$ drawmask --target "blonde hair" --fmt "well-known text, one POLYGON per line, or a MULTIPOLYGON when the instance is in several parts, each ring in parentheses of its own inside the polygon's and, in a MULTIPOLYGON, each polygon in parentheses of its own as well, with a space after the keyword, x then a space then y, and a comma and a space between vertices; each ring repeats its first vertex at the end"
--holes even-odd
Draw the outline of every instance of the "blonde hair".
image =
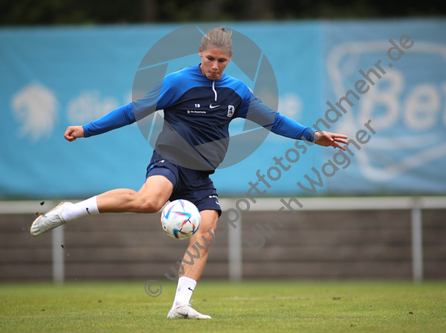
POLYGON ((233 31, 227 32, 225 27, 215 28, 210 30, 207 34, 203 36, 201 43, 203 51, 215 48, 216 47, 223 49, 228 50, 230 55, 232 51, 232 42, 231 37, 233 31))

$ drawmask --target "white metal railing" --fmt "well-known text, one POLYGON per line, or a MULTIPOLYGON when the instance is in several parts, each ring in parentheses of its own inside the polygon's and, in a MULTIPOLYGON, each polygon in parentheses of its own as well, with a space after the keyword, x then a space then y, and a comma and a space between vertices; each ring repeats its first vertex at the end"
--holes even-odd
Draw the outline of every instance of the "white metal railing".
MULTIPOLYGON (((348 197, 326 198, 297 198, 302 205, 299 210, 311 211, 330 210, 405 210, 411 210, 411 224, 413 281, 418 282, 423 280, 423 255, 422 232, 422 209, 446 209, 446 196, 436 196, 434 197, 348 197)), ((236 222, 236 229, 228 224, 229 276, 231 280, 242 280, 242 212, 236 222)), ((64 255, 60 244, 64 243, 64 228, 57 228, 52 231, 52 240, 53 280, 57 283, 62 283, 64 279, 64 255)), ((39 201, 0 201, 0 214, 11 214, 36 213, 39 207, 39 201)), ((249 212, 270 211, 278 211, 283 205, 279 198, 256 198, 257 202, 250 206, 249 212)), ((237 199, 221 199, 220 202, 224 210, 236 207, 237 199)), ((54 207, 59 202, 46 200, 45 207, 54 207)), ((291 198, 283 198, 287 201, 291 198)))
MULTIPOLYGON (((411 210, 412 263, 413 281, 420 282, 423 278, 423 255, 422 232, 422 209, 446 209, 446 196, 437 196, 433 197, 348 197, 326 198, 298 198, 303 207, 298 210, 312 211, 329 210, 411 210)), ((241 227, 234 228, 228 225, 229 249, 229 275, 231 280, 240 280, 242 277, 242 244, 241 240, 242 236, 241 227)), ((257 199, 256 197, 257 202, 250 207, 249 211, 278 211, 283 205, 279 198, 257 199)), ((224 210, 236 207, 237 199, 222 199, 220 202, 224 210)), ((241 226, 242 222, 242 213, 237 224, 241 226)), ((284 199, 288 201, 289 197, 284 199)))

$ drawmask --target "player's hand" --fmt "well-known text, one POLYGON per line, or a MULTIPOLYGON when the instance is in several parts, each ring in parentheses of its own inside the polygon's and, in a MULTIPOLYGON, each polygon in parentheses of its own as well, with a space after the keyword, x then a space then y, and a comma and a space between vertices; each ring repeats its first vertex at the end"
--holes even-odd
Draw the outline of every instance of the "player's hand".
POLYGON ((333 148, 337 148, 341 149, 345 151, 346 149, 340 143, 349 145, 346 139, 349 138, 345 135, 335 133, 325 132, 315 132, 314 135, 314 143, 318 144, 318 145, 327 147, 332 146, 333 148))
POLYGON ((77 138, 81 138, 84 137, 84 130, 82 126, 69 126, 66 131, 64 135, 64 137, 67 141, 71 142, 77 139, 77 138))

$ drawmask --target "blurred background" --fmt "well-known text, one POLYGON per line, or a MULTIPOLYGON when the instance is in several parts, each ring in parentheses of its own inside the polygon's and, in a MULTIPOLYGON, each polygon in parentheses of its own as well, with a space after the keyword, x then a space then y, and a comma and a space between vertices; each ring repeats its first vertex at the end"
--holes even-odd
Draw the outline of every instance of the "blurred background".
POLYGON ((316 19, 372 19, 418 17, 440 18, 446 14, 446 9, 442 0, 431 0, 423 2, 412 2, 376 0, 337 0, 333 1, 319 0, 275 0, 247 0, 243 1, 231 0, 195 0, 190 1, 174 0, 163 1, 159 0, 146 0, 114 1, 112 5, 107 1, 100 0, 93 3, 88 1, 52 0, 34 2, 36 1, 1 1, 1 25, 55 25, 78 24, 104 24, 157 23, 174 22, 249 21, 260 20, 264 21, 316 19))
MULTIPOLYGON (((226 26, 248 37, 261 49, 261 56, 254 61, 270 63, 277 80, 280 112, 308 126, 312 125, 328 111, 327 101, 335 104, 364 77, 359 71, 368 72, 381 59, 385 73, 374 79, 374 86, 358 100, 352 97, 346 113, 330 127, 330 131, 348 134, 353 140, 369 119, 376 133, 364 144, 332 175, 321 174, 322 183, 313 194, 297 186, 298 181, 310 188, 306 175, 317 180, 312 168, 319 170, 333 158, 334 150, 312 146, 267 190, 266 199, 241 215, 237 229, 222 228, 213 247, 203 278, 396 279, 446 279, 446 29, 446 7, 441 0, 416 3, 360 0, 345 1, 252 1, 215 0, 207 1, 82 1, 0 1, 0 280, 101 279, 163 279, 183 254, 186 244, 168 238, 159 227, 159 215, 101 215, 72 222, 59 232, 32 239, 28 231, 36 213, 47 211, 60 200, 80 200, 111 189, 122 187, 138 190, 144 180, 152 149, 135 124, 100 136, 69 143, 62 138, 67 126, 85 124, 132 100, 132 84, 140 62, 148 51, 163 37, 184 26, 207 23, 226 26), (278 211, 282 197, 297 197, 303 204, 301 211, 269 233, 263 228, 278 211), (406 34, 415 44, 389 66, 388 49, 406 34)), ((234 207, 257 179, 257 169, 265 174, 295 144, 290 139, 270 135, 260 148, 241 163, 218 170, 212 177, 226 210, 234 207)), ((199 54, 182 57, 179 49, 175 65, 181 67, 200 63, 199 54)), ((226 71, 235 76, 241 70, 232 62, 226 71)), ((243 77, 250 88, 255 86, 256 78, 243 77)), ((244 125, 234 121, 232 131, 244 125)))

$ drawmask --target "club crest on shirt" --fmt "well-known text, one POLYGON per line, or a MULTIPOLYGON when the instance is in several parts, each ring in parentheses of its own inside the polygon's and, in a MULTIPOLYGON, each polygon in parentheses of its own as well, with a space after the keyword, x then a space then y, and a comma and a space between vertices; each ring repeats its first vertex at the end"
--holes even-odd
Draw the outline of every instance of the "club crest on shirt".
POLYGON ((233 116, 235 111, 235 107, 232 105, 228 105, 228 108, 227 117, 229 117, 229 118, 233 116))

